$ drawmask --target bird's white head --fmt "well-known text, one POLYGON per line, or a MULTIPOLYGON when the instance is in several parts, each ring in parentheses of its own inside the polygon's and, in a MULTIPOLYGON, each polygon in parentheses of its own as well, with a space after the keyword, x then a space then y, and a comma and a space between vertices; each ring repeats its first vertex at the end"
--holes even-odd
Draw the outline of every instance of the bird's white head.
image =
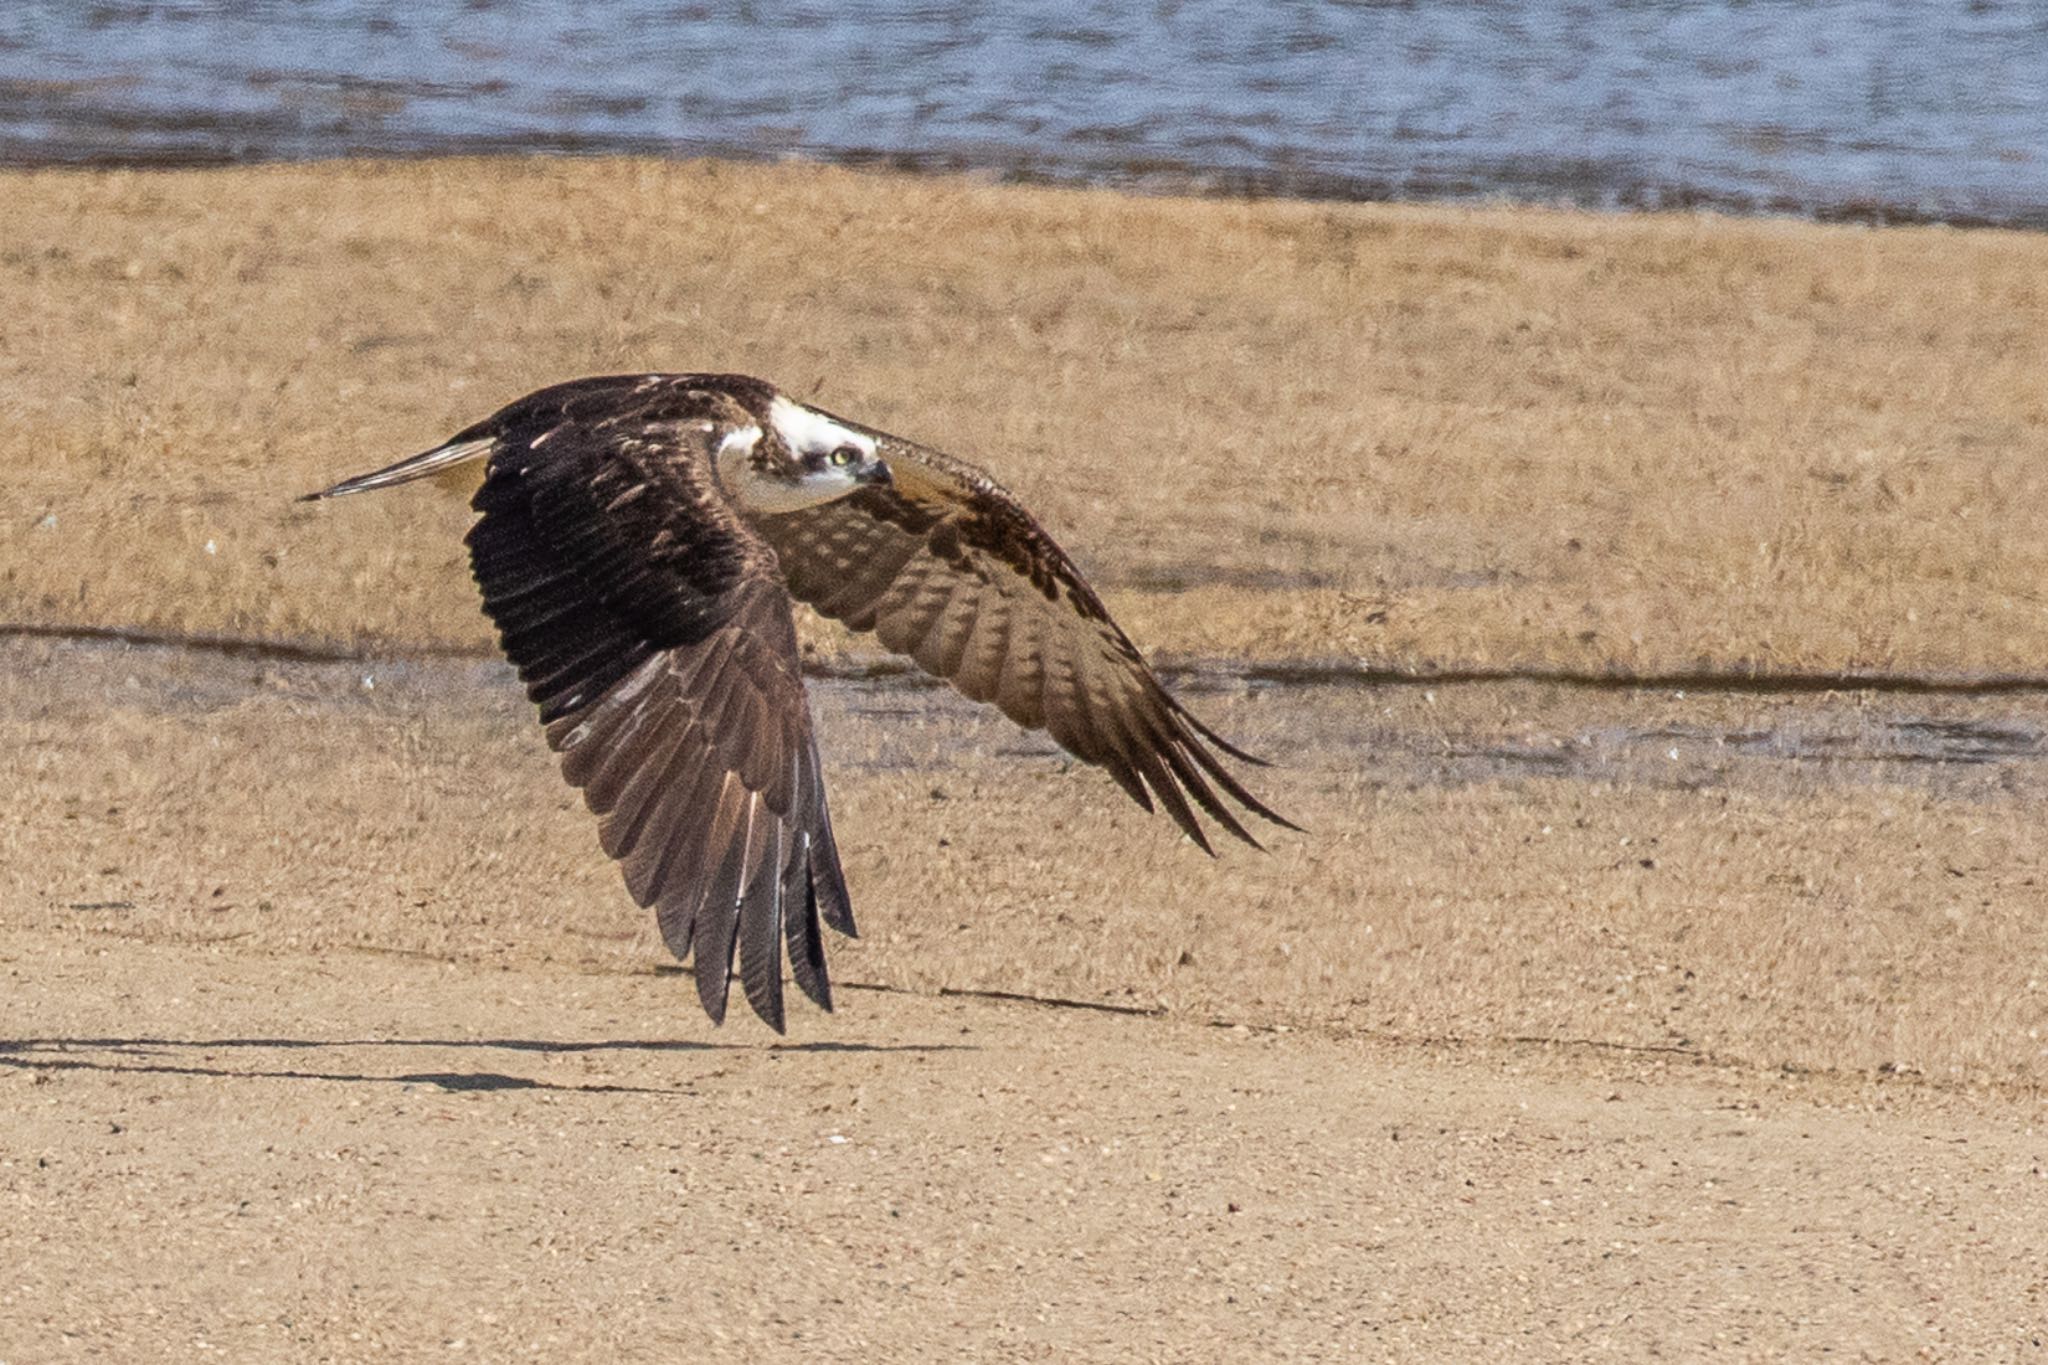
POLYGON ((879 456, 876 436, 777 394, 772 400, 764 417, 773 440, 757 425, 730 432, 718 450, 719 476, 730 494, 751 513, 772 514, 796 511, 843 497, 866 485, 889 481, 889 468, 879 456))

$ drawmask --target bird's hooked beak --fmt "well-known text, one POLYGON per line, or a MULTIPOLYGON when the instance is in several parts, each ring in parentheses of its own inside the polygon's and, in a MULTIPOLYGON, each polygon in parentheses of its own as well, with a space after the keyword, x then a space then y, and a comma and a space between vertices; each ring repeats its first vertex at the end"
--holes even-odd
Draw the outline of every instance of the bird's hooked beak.
POLYGON ((858 472, 856 481, 861 484, 887 485, 893 483, 893 476, 887 462, 878 457, 858 472))

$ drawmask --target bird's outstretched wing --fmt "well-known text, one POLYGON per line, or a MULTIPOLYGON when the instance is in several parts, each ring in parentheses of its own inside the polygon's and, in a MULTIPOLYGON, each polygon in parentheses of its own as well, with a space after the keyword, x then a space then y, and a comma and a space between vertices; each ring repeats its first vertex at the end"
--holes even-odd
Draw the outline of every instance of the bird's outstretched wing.
POLYGON ((696 987, 710 1017, 722 1020, 734 965, 755 1011, 776 1030, 783 1029, 782 960, 785 943, 794 979, 810 999, 831 1008, 820 922, 854 933, 848 897, 830 825, 788 599, 766 550, 710 486, 709 454, 746 414, 651 405, 676 401, 673 388, 640 409, 614 391, 580 402, 572 385, 534 395, 455 439, 492 441, 488 472, 473 504, 482 515, 467 538, 484 605, 540 714, 565 775, 600 818, 601 845, 620 864, 635 901, 655 908, 665 941, 679 959, 694 950, 696 987))
POLYGON ((854 629, 873 632, 882 643, 977 701, 992 702, 1021 726, 1045 729, 1066 751, 1103 768, 1148 812, 1157 801, 1198 846, 1211 849, 1191 802, 1244 842, 1259 846, 1216 790, 1269 822, 1297 829, 1258 800, 1221 764, 1209 745, 1245 762, 1261 762, 1222 740, 1166 691, 1064 552, 1010 494, 963 461, 889 437, 884 440, 892 481, 815 508, 750 518, 774 549, 791 595, 854 629))

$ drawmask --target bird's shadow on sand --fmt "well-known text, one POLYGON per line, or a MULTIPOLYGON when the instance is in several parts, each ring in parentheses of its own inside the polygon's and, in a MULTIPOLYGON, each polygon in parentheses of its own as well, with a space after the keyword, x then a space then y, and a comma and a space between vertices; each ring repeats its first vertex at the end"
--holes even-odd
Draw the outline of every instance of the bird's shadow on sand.
POLYGON ((158 1037, 79 1037, 0 1040, 0 1066, 35 1072, 81 1071, 249 1079, 296 1080, 434 1087, 446 1092, 519 1090, 590 1094, 689 1095, 687 1087, 644 1086, 605 1082, 561 1083, 491 1071, 413 1072, 394 1074, 318 1069, 212 1066, 210 1053, 240 1049, 325 1051, 368 1048, 478 1049, 553 1055, 604 1052, 670 1053, 917 1054, 976 1050, 965 1044, 869 1044, 832 1041, 760 1044, 625 1039, 569 1041, 508 1038, 392 1038, 314 1039, 272 1037, 179 1039, 158 1037), (175 1061, 181 1053, 200 1052, 203 1062, 175 1061))

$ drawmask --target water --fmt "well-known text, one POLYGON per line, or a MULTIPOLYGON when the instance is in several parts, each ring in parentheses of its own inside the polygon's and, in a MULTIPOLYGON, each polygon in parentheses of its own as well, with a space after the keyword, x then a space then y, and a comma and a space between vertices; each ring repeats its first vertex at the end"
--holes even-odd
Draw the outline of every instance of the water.
POLYGON ((2048 7, 2031 0, 1902 5, 1890 0, 1637 0, 1612 4, 1522 0, 1245 4, 1221 0, 1053 5, 824 3, 714 5, 663 0, 605 0, 572 6, 525 0, 183 0, 173 3, 16 0, 0 14, 0 163, 198 164, 342 156, 522 151, 797 156, 937 169, 982 168, 1011 177, 1364 198, 1431 199, 1501 196, 1606 208, 1700 206, 1878 220, 1932 219, 2048 227, 2048 7))

